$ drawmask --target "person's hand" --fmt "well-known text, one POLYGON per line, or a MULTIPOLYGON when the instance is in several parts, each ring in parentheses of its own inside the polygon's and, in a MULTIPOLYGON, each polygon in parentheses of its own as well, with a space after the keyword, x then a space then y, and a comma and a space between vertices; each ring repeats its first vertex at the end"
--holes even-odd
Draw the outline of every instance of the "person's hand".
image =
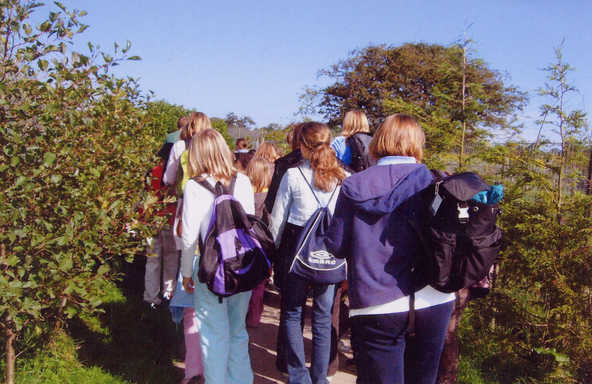
POLYGON ((183 277, 183 281, 182 282, 184 289, 187 293, 193 293, 194 291, 194 282, 192 278, 190 277, 183 277))

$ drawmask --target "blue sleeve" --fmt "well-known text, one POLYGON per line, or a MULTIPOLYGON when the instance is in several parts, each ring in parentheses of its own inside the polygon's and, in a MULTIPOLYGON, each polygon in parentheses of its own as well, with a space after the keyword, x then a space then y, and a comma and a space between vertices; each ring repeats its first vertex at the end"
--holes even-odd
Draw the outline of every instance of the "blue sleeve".
POLYGON ((333 141, 330 146, 335 150, 337 158, 343 162, 347 165, 351 165, 351 150, 346 144, 346 138, 343 136, 337 136, 333 141))

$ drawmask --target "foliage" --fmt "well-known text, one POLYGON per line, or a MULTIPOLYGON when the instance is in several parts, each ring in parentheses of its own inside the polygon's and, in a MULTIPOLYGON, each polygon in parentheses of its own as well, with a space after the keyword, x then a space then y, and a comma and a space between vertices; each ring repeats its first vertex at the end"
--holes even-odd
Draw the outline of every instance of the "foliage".
POLYGON ((571 93, 577 92, 576 88, 568 82, 568 73, 574 70, 569 64, 564 62, 560 47, 555 49, 556 61, 543 69, 547 74, 547 82, 544 87, 538 90, 539 95, 548 98, 551 102, 541 105, 541 117, 539 123, 542 129, 547 126, 552 126, 554 133, 560 138, 560 152, 554 165, 556 184, 554 200, 556 200, 558 220, 561 220, 561 206, 563 202, 563 195, 568 162, 571 156, 581 143, 585 141, 587 130, 586 114, 580 110, 567 111, 568 98, 571 93))
POLYGON ((230 134, 229 135, 227 123, 223 119, 217 118, 213 117, 215 118, 211 118, 212 129, 213 128, 219 132, 221 133, 229 147, 232 148, 234 147, 234 140, 230 134))
MULTIPOLYGON (((463 142, 479 144, 483 139, 491 136, 493 130, 511 128, 513 114, 524 106, 525 95, 514 87, 506 85, 501 74, 490 68, 480 58, 468 57, 466 67, 462 64, 465 57, 463 47, 456 45, 449 47, 433 44, 418 43, 399 46, 372 46, 352 52, 351 56, 322 71, 321 75, 335 82, 320 90, 309 90, 301 99, 308 104, 302 108, 308 113, 316 101, 316 109, 334 125, 339 124, 346 111, 356 109, 364 110, 375 129, 385 117, 396 112, 407 113, 417 117, 426 132, 427 140, 427 153, 436 156, 458 151, 463 142), (461 125, 464 121, 467 127, 466 138, 462 140, 461 125), (466 101, 463 105, 463 74, 466 78, 465 91, 466 101)), ((442 166, 444 162, 431 159, 435 166, 442 166)))
MULTIPOLYGON (((35 348, 45 335, 62 325, 65 319, 78 318, 90 328, 99 331, 101 327, 98 317, 103 311, 103 304, 122 299, 114 283, 119 276, 119 265, 125 257, 130 258, 142 248, 141 240, 151 228, 141 222, 135 205, 145 197, 137 193, 143 189, 143 176, 159 144, 146 123, 143 105, 145 101, 133 79, 119 79, 110 74, 110 68, 127 60, 138 60, 138 56, 129 56, 130 42, 122 50, 116 43, 113 54, 101 53, 89 42, 87 55, 67 50, 74 36, 88 27, 78 20, 85 12, 76 10, 70 11, 56 1, 57 9, 36 27, 29 24, 38 3, 9 0, 0 3, 0 60, 0 178, 3 184, 0 199, 0 300, 1 328, 6 336, 16 335, 16 349, 35 348)), ((148 220, 154 198, 146 198, 144 221, 148 220)))
POLYGON ((189 115, 192 112, 182 106, 170 104, 165 101, 152 101, 147 103, 145 107, 148 121, 147 122, 147 128, 151 134, 151 136, 159 139, 162 141, 167 133, 177 130, 177 121, 180 117, 189 115))
POLYGON ((545 88, 550 99, 541 109, 548 122, 555 125, 562 140, 561 148, 544 150, 543 140, 531 145, 512 143, 497 146, 488 153, 490 162, 498 164, 498 176, 506 187, 501 221, 504 231, 504 243, 503 259, 495 293, 486 300, 474 303, 463 327, 464 351, 469 356, 482 356, 480 363, 485 376, 495 378, 501 382, 564 383, 587 383, 592 381, 592 235, 591 196, 583 193, 580 187, 584 172, 586 159, 573 150, 582 144, 582 135, 586 126, 585 116, 579 111, 567 112, 565 108, 568 90, 575 89, 567 83, 564 75, 570 66, 562 62, 560 52, 556 52, 557 62, 546 68, 550 82, 545 88))
POLYGON ((278 124, 274 124, 273 123, 265 127, 259 129, 262 131, 262 136, 264 140, 274 143, 279 152, 282 156, 288 154, 291 150, 291 145, 287 142, 287 138, 289 133, 292 128, 292 125, 288 125, 283 127, 278 124))
POLYGON ((73 340, 63 332, 58 332, 53 335, 51 343, 47 349, 40 351, 37 355, 30 359, 24 359, 19 365, 20 378, 16 381, 19 384, 60 384, 64 383, 97 384, 125 384, 129 382, 117 377, 115 377, 105 372, 100 367, 86 367, 78 360, 76 350, 77 346, 73 340))
MULTIPOLYGON (((228 128, 230 136, 235 138, 239 138, 249 136, 249 131, 255 127, 255 121, 250 117, 246 115, 240 115, 230 112, 225 116, 224 120, 228 128)), ((231 149, 234 149, 234 141, 231 147, 231 149)))

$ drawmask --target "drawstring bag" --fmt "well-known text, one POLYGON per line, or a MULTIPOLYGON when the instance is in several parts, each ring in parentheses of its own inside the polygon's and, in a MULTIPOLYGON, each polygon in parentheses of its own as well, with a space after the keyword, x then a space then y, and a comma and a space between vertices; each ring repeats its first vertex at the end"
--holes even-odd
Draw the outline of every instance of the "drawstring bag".
POLYGON ((312 187, 301 170, 298 166, 299 170, 305 180, 317 202, 319 207, 313 214, 306 223, 298 239, 295 253, 289 271, 313 283, 326 284, 337 284, 347 279, 347 263, 345 259, 336 258, 327 248, 324 241, 332 216, 328 207, 338 187, 336 186, 329 199, 326 206, 322 206, 312 187))

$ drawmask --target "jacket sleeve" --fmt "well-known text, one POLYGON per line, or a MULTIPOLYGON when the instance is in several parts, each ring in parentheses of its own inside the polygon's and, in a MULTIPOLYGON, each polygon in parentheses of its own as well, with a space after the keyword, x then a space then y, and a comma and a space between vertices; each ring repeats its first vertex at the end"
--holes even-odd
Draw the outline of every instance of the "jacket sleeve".
POLYGON ((269 186, 267 195, 265 199, 265 207, 268 212, 272 212, 274 205, 275 200, 279 186, 282 177, 285 172, 285 168, 281 162, 276 161, 275 163, 273 175, 269 186))
POLYGON ((269 229, 274 239, 276 246, 279 246, 282 234, 289 215, 292 202, 293 199, 292 192, 289 181, 289 173, 285 173, 281 180, 273 207, 270 219, 269 229))
POLYGON ((182 144, 177 145, 177 142, 172 148, 171 152, 170 152, 167 164, 163 178, 164 183, 168 185, 175 185, 176 181, 177 171, 179 165, 180 157, 183 151, 181 149, 182 144))
POLYGON ((205 193, 210 193, 191 179, 185 186, 182 213, 182 241, 181 264, 181 273, 183 277, 191 277, 193 268, 193 260, 198 248, 198 236, 200 236, 200 228, 203 221, 208 219, 207 214, 210 208, 210 204, 204 204, 205 193))
POLYGON ((341 190, 338 196, 335 208, 335 212, 330 224, 325 240, 326 245, 329 251, 339 258, 348 258, 349 256, 352 233, 353 211, 351 207, 352 205, 348 198, 343 194, 343 190, 341 190))
POLYGON ((344 161, 345 157, 346 147, 346 141, 344 137, 342 136, 338 136, 332 141, 331 146, 334 150, 336 154, 336 156, 339 160, 344 161))

